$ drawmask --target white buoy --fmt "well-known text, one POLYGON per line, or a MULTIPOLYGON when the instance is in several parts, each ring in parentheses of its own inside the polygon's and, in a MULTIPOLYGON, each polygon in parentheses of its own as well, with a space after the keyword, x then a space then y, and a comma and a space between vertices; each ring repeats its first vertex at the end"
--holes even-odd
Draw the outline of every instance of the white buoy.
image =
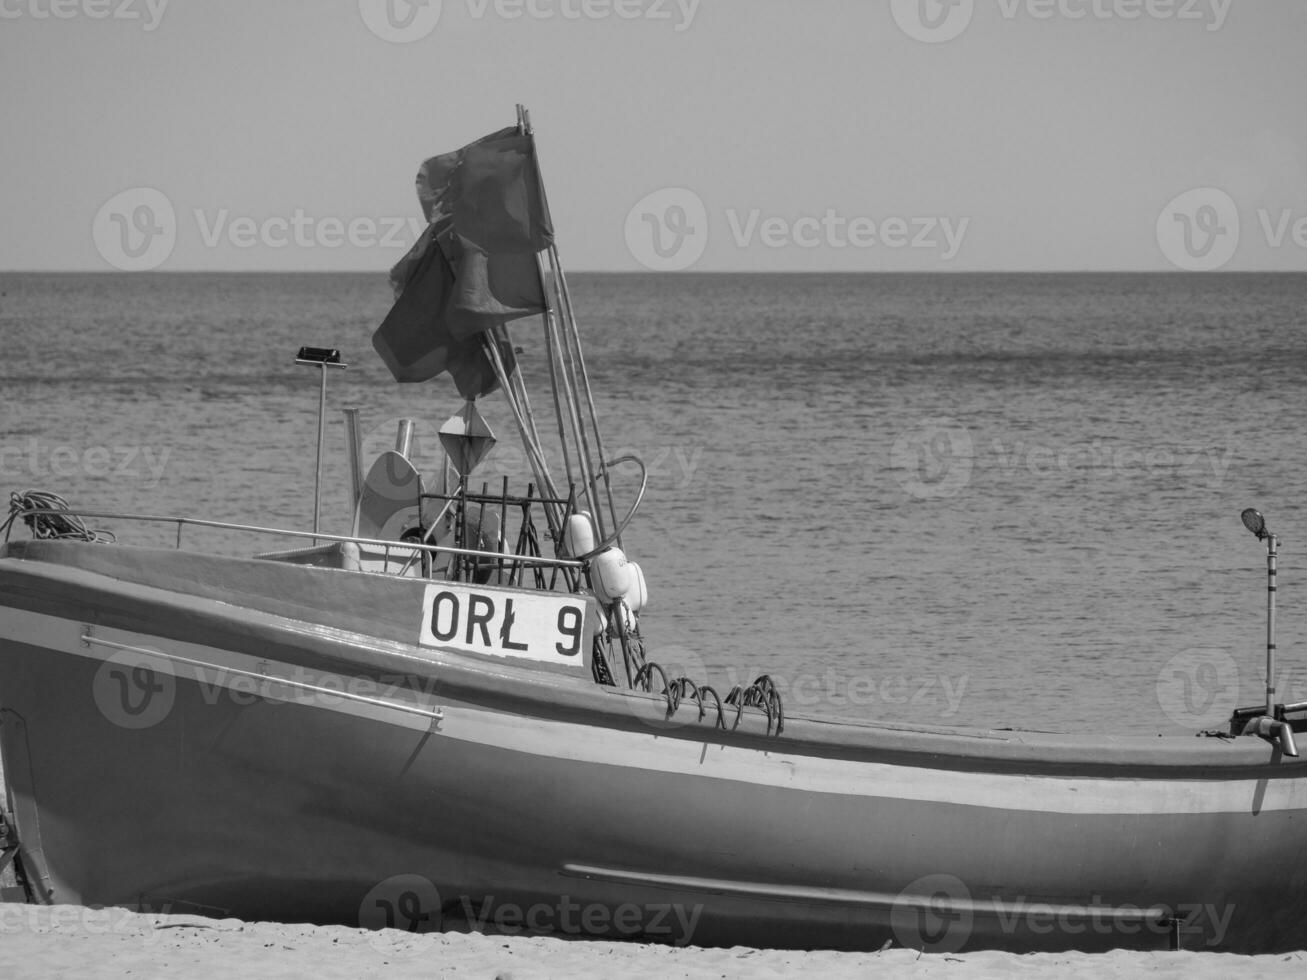
POLYGON ((590 563, 590 578, 595 594, 605 606, 627 596, 631 592, 633 576, 632 568, 621 548, 611 547, 597 555, 590 563))
POLYGON ((596 544, 593 520, 588 512, 582 510, 568 518, 564 531, 564 546, 569 556, 577 556, 586 554, 594 549, 596 544))
POLYGON ((625 598, 632 611, 638 613, 648 605, 648 592, 646 580, 641 567, 638 563, 632 562, 628 564, 631 574, 631 587, 625 598))

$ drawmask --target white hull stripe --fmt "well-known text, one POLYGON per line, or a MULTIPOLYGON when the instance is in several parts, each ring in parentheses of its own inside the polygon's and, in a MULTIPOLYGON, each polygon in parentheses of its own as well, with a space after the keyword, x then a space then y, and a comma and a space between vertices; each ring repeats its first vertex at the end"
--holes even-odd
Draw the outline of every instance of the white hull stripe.
MULTIPOLYGON (((199 685, 208 699, 229 696, 234 703, 251 704, 261 700, 302 705, 532 756, 741 783, 820 794, 959 805, 1014 811, 1090 815, 1244 814, 1307 810, 1307 765, 1300 778, 1258 779, 1153 779, 1034 775, 919 768, 880 762, 841 760, 666 736, 651 722, 648 731, 616 729, 438 703, 430 692, 417 691, 399 675, 392 685, 357 677, 274 662, 220 648, 96 626, 91 629, 91 643, 83 639, 88 627, 78 621, 0 606, 0 639, 105 663, 135 664, 152 660, 153 668, 199 685)), ((633 715, 647 720, 648 700, 631 698, 633 715)))
POLYGON ((1057 916, 1073 920, 1086 919, 1160 923, 1168 916, 1170 910, 1163 906, 1139 907, 1135 906, 1079 905, 1015 902, 1006 902, 996 898, 981 900, 941 894, 923 895, 771 883, 643 872, 568 863, 560 871, 567 877, 660 888, 681 892, 695 891, 711 895, 725 894, 770 900, 832 905, 843 908, 854 906, 891 911, 910 909, 970 916, 1057 916))

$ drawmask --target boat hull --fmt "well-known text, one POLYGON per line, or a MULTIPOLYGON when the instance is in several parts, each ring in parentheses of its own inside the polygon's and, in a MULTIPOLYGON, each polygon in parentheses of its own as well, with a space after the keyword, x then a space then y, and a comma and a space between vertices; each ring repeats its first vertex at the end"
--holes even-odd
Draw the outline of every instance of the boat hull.
POLYGON ((52 900, 289 921, 553 932, 702 944, 877 949, 888 941, 930 950, 1184 947, 1249 952, 1302 947, 1307 889, 1307 767, 1258 739, 1076 739, 1008 732, 948 732, 788 719, 779 737, 758 712, 747 712, 739 730, 721 731, 684 703, 669 721, 664 699, 597 688, 588 677, 418 645, 422 583, 321 569, 100 546, 40 543, 0 557, 0 744, 19 834, 39 854, 52 900))

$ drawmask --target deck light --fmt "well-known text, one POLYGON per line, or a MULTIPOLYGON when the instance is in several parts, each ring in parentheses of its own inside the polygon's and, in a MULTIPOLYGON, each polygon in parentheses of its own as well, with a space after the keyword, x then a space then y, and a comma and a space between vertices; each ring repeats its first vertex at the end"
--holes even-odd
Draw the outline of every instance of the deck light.
POLYGON ((1242 521, 1246 528, 1258 538, 1258 540, 1263 540, 1267 534, 1264 517, 1255 508, 1248 508, 1242 511, 1241 516, 1242 521))

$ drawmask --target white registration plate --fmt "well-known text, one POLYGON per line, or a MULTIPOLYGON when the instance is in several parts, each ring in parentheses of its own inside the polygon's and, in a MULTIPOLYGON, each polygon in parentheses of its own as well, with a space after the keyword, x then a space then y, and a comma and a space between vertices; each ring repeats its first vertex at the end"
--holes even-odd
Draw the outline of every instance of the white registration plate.
POLYGON ((548 593, 527 593, 485 589, 453 583, 431 583, 425 589, 419 643, 424 646, 451 648, 474 653, 526 659, 565 666, 582 667, 585 661, 583 650, 586 637, 586 601, 581 597, 548 593))

